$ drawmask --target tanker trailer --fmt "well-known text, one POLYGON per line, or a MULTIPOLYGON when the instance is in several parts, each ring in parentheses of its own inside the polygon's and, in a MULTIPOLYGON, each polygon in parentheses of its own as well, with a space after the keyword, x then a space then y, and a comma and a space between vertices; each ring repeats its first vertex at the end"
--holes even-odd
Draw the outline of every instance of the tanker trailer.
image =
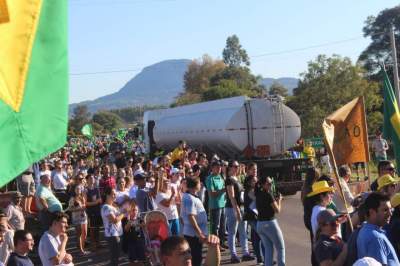
MULTIPOLYGON (((172 150, 177 146, 179 140, 185 140, 190 147, 210 154, 216 152, 221 158, 243 160, 250 157, 259 164, 259 173, 275 176, 279 183, 278 187, 286 185, 282 183, 284 176, 290 179, 288 185, 294 179, 301 182, 301 175, 293 178, 293 174, 287 174, 285 168, 298 169, 294 160, 271 160, 295 145, 301 134, 301 126, 299 116, 292 110, 283 104, 279 98, 252 99, 244 96, 236 97, 165 109, 152 110, 144 112, 144 139, 147 152, 152 153, 155 149, 172 150)), ((291 191, 299 189, 300 182, 291 191)))

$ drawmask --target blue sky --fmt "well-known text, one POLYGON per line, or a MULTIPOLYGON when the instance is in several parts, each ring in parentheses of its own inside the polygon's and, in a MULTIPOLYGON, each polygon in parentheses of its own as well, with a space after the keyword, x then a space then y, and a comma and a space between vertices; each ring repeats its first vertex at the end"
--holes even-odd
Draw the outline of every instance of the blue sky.
POLYGON ((362 29, 365 19, 370 15, 377 15, 382 9, 394 7, 399 2, 392 0, 330 0, 320 1, 302 0, 282 1, 254 0, 75 0, 69 0, 69 47, 70 69, 70 103, 93 99, 117 91, 144 67, 168 59, 190 59, 199 58, 206 53, 215 58, 220 58, 228 36, 235 34, 239 37, 241 43, 250 56, 252 72, 267 77, 299 77, 300 73, 305 71, 309 61, 315 59, 318 54, 337 54, 350 57, 354 62, 369 43, 368 39, 362 37, 362 29), (86 73, 122 71, 92 75, 86 73), (313 46, 317 47, 301 50, 313 46))

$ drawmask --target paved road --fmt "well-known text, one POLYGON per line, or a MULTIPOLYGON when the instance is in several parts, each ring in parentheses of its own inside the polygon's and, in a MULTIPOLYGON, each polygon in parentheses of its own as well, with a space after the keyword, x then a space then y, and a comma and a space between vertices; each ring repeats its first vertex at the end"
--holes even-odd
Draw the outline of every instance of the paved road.
MULTIPOLYGON (((288 266, 303 266, 310 265, 309 261, 310 253, 310 245, 309 236, 303 224, 302 216, 303 214, 303 209, 300 200, 299 192, 297 195, 285 197, 282 203, 282 212, 278 215, 278 220, 284 235, 286 250, 286 261, 288 266)), ((75 238, 73 232, 70 238, 69 252, 71 252, 74 257, 75 265, 97 265, 99 266, 108 264, 108 249, 104 248, 92 253, 88 256, 84 257, 78 255, 77 249, 75 245, 75 238)), ((228 250, 222 253, 222 264, 225 265, 229 264, 230 260, 228 250)), ((255 265, 256 261, 237 264, 239 265, 255 265)), ((128 265, 126 257, 123 257, 121 265, 128 265)), ((240 252, 240 248, 238 246, 238 252, 240 252)))

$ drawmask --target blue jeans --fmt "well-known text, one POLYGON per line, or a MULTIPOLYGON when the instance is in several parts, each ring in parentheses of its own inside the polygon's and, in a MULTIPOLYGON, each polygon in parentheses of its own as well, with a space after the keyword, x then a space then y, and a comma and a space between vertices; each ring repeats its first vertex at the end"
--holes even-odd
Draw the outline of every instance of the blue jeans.
POLYGON ((248 221, 249 226, 250 224, 251 230, 251 240, 254 251, 255 254, 258 260, 262 260, 263 254, 265 251, 264 247, 261 242, 261 240, 257 232, 257 221, 248 221))
POLYGON ((278 266, 285 266, 285 248, 283 236, 280 228, 276 219, 268 221, 257 221, 257 231, 260 237, 265 249, 264 260, 264 266, 273 266, 273 250, 275 245, 278 254, 277 258, 278 266))
POLYGON ((179 235, 180 233, 180 223, 179 219, 174 219, 172 220, 168 220, 169 226, 170 235, 175 236, 179 235))
MULTIPOLYGON (((237 220, 235 216, 235 210, 232 208, 225 208, 227 220, 228 234, 228 244, 230 252, 231 252, 231 256, 235 256, 237 255, 236 250, 235 239, 236 241, 236 234, 238 230, 239 232, 239 238, 242 249, 243 255, 248 254, 248 250, 247 235, 246 230, 247 226, 247 222, 242 220, 238 221, 237 220)), ((243 217, 243 212, 242 215, 243 217)))

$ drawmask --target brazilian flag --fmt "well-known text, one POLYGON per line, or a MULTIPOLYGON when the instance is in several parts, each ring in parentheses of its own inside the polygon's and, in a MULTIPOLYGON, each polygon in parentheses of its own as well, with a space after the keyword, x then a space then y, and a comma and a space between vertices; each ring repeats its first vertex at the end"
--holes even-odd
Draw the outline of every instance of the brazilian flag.
POLYGON ((398 173, 400 169, 400 115, 398 106, 394 92, 390 81, 388 75, 382 68, 381 72, 383 77, 384 105, 384 123, 383 132, 384 138, 389 139, 392 141, 395 156, 396 160, 396 165, 398 173))
POLYGON ((93 132, 92 125, 90 124, 86 124, 82 127, 81 132, 82 134, 88 138, 91 139, 93 138, 93 132))
POLYGON ((0 186, 6 184, 34 163, 60 148, 66 143, 68 115, 68 64, 67 41, 67 0, 0 0, 0 143, 0 186))

